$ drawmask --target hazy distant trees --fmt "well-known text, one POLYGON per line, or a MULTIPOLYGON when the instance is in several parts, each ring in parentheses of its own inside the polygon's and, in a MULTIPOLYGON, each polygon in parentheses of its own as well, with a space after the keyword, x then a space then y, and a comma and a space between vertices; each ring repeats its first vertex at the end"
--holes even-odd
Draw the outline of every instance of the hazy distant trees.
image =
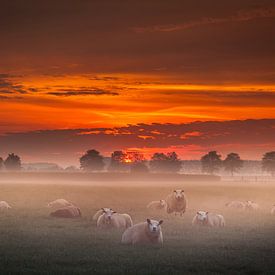
POLYGON ((4 168, 4 161, 2 157, 0 157, 0 170, 3 170, 4 168))
POLYGON ((111 156, 110 164, 108 168, 109 171, 114 171, 119 172, 128 170, 129 168, 126 161, 127 159, 127 155, 125 152, 121 151, 114 151, 111 156))
POLYGON ((21 160, 19 156, 14 154, 15 153, 10 153, 12 154, 9 154, 7 158, 6 158, 4 162, 4 167, 5 165, 6 170, 17 171, 15 170, 20 170, 21 168, 21 160))
POLYGON ((93 149, 92 150, 88 150, 80 159, 80 168, 84 170, 85 171, 99 171, 103 170, 105 165, 103 156, 97 151, 93 149))
POLYGON ((179 172, 182 166, 182 163, 178 156, 175 152, 171 152, 166 154, 162 153, 155 153, 152 157, 149 163, 150 167, 150 169, 154 172, 169 172, 174 173, 179 172))
POLYGON ((140 161, 142 162, 136 162, 131 164, 130 172, 136 174, 134 173, 140 174, 149 173, 149 169, 148 166, 147 166, 145 161, 140 161))
POLYGON ((215 151, 210 151, 210 152, 203 156, 201 159, 202 172, 205 173, 210 174, 214 174, 214 173, 219 171, 222 166, 222 164, 221 155, 220 155, 215 151))
POLYGON ((225 171, 231 172, 232 177, 236 171, 237 172, 242 168, 243 164, 243 160, 241 160, 240 156, 236 153, 229 153, 225 159, 224 158, 223 164, 225 171))
POLYGON ((275 151, 271 151, 264 154, 262 160, 262 170, 267 172, 271 174, 273 177, 275 174, 275 151))

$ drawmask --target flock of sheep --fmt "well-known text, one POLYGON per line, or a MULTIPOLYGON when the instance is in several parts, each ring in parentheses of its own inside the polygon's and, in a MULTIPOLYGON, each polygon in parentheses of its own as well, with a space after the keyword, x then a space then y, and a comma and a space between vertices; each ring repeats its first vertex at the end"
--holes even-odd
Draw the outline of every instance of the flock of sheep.
MULTIPOLYGON (((124 231, 121 241, 124 244, 129 244, 133 245, 140 244, 163 244, 163 236, 161 228, 162 220, 157 221, 157 220, 148 219, 144 222, 139 223, 134 225, 131 216, 125 213, 118 213, 110 208, 101 208, 94 214, 93 218, 96 222, 97 227, 102 228, 110 228, 123 229, 124 231)), ((176 215, 178 214, 182 216, 185 212, 187 207, 187 199, 184 190, 175 190, 170 194, 169 194, 165 200, 154 201, 150 202, 147 206, 148 209, 157 210, 163 210, 169 214, 173 213, 176 215)), ((47 206, 54 209, 50 214, 51 217, 73 218, 81 217, 81 210, 65 199, 57 199, 57 200, 50 202, 47 206)), ((192 221, 192 225, 202 226, 219 227, 225 226, 225 218, 220 214, 198 210, 192 221)), ((230 208, 255 211, 259 209, 259 205, 252 201, 240 202, 242 201, 231 201, 225 205, 230 208)), ((12 208, 6 201, 0 201, 0 210, 2 211, 12 208)), ((275 206, 274 204, 271 210, 271 214, 275 216, 275 206)))

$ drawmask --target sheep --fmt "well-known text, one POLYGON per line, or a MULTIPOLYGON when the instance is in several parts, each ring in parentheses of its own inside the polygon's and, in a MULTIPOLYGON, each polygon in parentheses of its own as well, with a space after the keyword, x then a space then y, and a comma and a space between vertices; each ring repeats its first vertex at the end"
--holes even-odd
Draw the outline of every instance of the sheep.
POLYGON ((163 244, 163 236, 160 224, 161 225, 164 222, 161 220, 159 221, 147 219, 147 221, 145 222, 139 223, 129 228, 123 233, 121 243, 122 241, 122 244, 132 245, 147 244, 157 244, 162 246, 163 244))
POLYGON ((256 203, 252 201, 247 201, 245 205, 245 209, 249 211, 257 211, 259 209, 259 205, 256 203))
POLYGON ((271 215, 274 215, 275 213, 275 203, 271 209, 271 215))
POLYGON ((162 199, 158 201, 153 201, 148 204, 147 207, 148 209, 159 210, 165 209, 167 205, 165 200, 162 199))
POLYGON ((98 210, 94 215, 92 219, 96 221, 98 220, 99 216, 101 216, 105 211, 112 210, 111 208, 102 208, 98 210))
POLYGON ((73 206, 73 204, 64 199, 57 199, 53 201, 49 203, 48 203, 47 207, 55 208, 59 207, 72 206, 73 206))
POLYGON ((0 209, 1 211, 11 209, 11 206, 5 201, 0 201, 0 209))
POLYGON ((97 227, 101 227, 109 229, 112 228, 120 229, 121 228, 126 229, 132 226, 133 224, 131 217, 127 214, 121 214, 114 211, 110 209, 106 210, 104 210, 104 213, 98 217, 97 223, 97 227))
POLYGON ((213 227, 224 227, 225 225, 225 220, 223 216, 219 214, 211 213, 203 211, 198 211, 194 217, 192 221, 192 225, 208 226, 213 227))
POLYGON ((166 212, 169 214, 174 212, 175 214, 180 213, 181 217, 186 210, 187 204, 187 200, 185 195, 184 190, 174 190, 174 192, 168 195, 166 199, 167 206, 166 208, 166 212))
POLYGON ((226 203, 226 207, 238 209, 245 209, 245 205, 247 205, 243 202, 239 201, 232 201, 228 203, 226 203))
POLYGON ((82 216, 81 212, 79 208, 74 206, 65 206, 67 207, 60 208, 51 213, 50 212, 50 216, 54 217, 65 218, 77 218, 82 216))

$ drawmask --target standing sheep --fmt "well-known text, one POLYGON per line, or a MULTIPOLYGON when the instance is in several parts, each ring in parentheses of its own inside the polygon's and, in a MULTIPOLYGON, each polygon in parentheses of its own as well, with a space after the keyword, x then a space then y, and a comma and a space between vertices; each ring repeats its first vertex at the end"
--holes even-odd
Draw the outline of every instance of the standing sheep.
POLYGON ((64 199, 57 199, 53 201, 49 203, 48 203, 47 207, 55 208, 68 206, 72 206, 72 203, 71 203, 64 199))
POLYGON ((156 244, 163 245, 163 236, 160 224, 161 225, 164 222, 161 220, 159 221, 147 219, 147 221, 145 222, 139 223, 129 228, 123 233, 122 238, 122 244, 134 245, 143 244, 156 244))
POLYGON ((2 211, 6 210, 11 209, 11 206, 5 201, 0 201, 0 210, 2 211))
POLYGON ((246 210, 251 211, 257 211, 259 209, 259 205, 256 203, 252 201, 247 201, 245 207, 246 210))
POLYGON ((239 201, 232 201, 228 203, 226 203, 226 207, 238 209, 243 209, 241 210, 245 209, 245 205, 247 205, 243 202, 239 201))
POLYGON ((99 216, 100 216, 105 212, 113 209, 110 208, 102 208, 98 210, 94 215, 92 219, 96 221, 98 220, 99 216))
POLYGON ((132 226, 133 224, 131 217, 127 214, 121 214, 114 211, 110 209, 106 210, 103 211, 105 212, 101 215, 100 215, 97 221, 97 227, 101 227, 110 229, 111 228, 115 228, 119 229, 120 228, 127 229, 127 228, 132 226))
POLYGON ((65 206, 67 207, 60 208, 51 213, 50 212, 50 216, 54 217, 65 218, 76 218, 81 217, 81 212, 79 208, 74 206, 65 206))
POLYGON ((167 205, 166 210, 168 214, 172 213, 174 212, 176 216, 176 213, 180 213, 181 217, 183 215, 186 210, 187 204, 187 200, 185 195, 184 190, 174 190, 174 192, 167 196, 166 201, 167 205))
POLYGON ((275 213, 275 203, 271 209, 271 215, 274 215, 275 213))
POLYGON ((161 210, 165 209, 167 205, 165 200, 162 199, 158 201, 153 201, 148 204, 147 207, 149 209, 157 210, 161 210))
POLYGON ((203 211, 198 211, 194 217, 192 221, 192 225, 206 226, 215 227, 224 227, 225 225, 225 221, 223 216, 219 214, 211 213, 203 211))

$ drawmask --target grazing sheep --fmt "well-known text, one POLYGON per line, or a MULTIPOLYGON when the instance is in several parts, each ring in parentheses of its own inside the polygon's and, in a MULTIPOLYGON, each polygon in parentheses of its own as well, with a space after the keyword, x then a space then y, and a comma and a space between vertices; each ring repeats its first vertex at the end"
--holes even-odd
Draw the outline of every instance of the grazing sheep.
POLYGON ((127 228, 132 226, 133 224, 131 217, 127 214, 121 214, 114 211, 110 209, 106 210, 103 211, 105 212, 101 215, 100 215, 97 221, 97 227, 101 227, 110 229, 111 228, 115 228, 119 229, 120 228, 127 229, 127 228))
POLYGON ((211 213, 203 211, 198 211, 194 217, 192 221, 192 225, 208 226, 213 227, 224 227, 225 225, 225 221, 223 216, 219 214, 211 213))
POLYGON ((245 205, 245 209, 249 211, 255 211, 259 209, 259 205, 256 203, 252 201, 247 201, 245 205))
POLYGON ((162 199, 162 200, 157 201, 153 201, 148 204, 147 207, 149 209, 157 210, 161 210, 165 209, 167 204, 166 205, 166 201, 162 199))
POLYGON ((0 209, 1 211, 6 210, 11 208, 11 206, 5 201, 0 201, 0 209))
POLYGON ((48 203, 47 207, 55 208, 59 207, 72 206, 73 206, 73 204, 64 199, 57 199, 53 201, 49 203, 48 203))
POLYGON ((94 215, 92 219, 96 221, 98 220, 99 216, 100 216, 105 212, 103 211, 113 210, 110 208, 102 208, 98 210, 94 215))
POLYGON ((65 206, 67 207, 60 208, 55 211, 51 213, 50 212, 50 216, 54 217, 65 218, 76 218, 81 217, 81 212, 79 208, 74 206, 65 206))
POLYGON ((163 245, 163 236, 160 224, 161 225, 164 222, 161 220, 159 221, 147 219, 147 222, 145 222, 139 223, 129 228, 123 233, 122 238, 122 244, 134 245, 141 244, 158 244, 163 245))
POLYGON ((174 212, 176 216, 176 213, 180 213, 181 217, 186 210, 187 202, 187 201, 186 197, 184 193, 184 190, 174 190, 174 192, 167 196, 166 201, 167 205, 166 210, 168 214, 172 213, 174 212))
POLYGON ((273 207, 271 209, 271 215, 274 215, 275 213, 275 205, 273 205, 273 207))
POLYGON ((247 205, 243 202, 239 201, 232 201, 228 203, 226 203, 226 206, 230 208, 241 209, 245 209, 245 205, 247 205))

